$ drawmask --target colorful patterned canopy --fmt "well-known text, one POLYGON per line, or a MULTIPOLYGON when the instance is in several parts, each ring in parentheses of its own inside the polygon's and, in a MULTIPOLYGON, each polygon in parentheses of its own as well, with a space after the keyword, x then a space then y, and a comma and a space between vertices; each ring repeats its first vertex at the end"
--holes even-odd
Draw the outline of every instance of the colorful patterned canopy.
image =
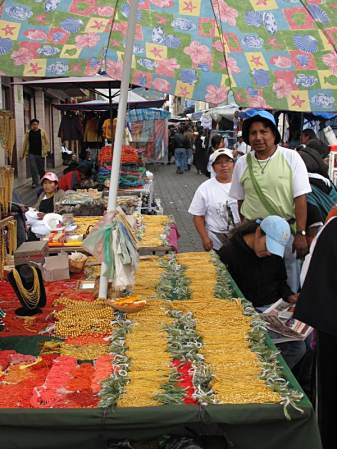
MULTIPOLYGON (((132 74, 132 83, 175 95, 218 104, 226 101, 229 88, 233 91, 237 103, 242 106, 309 111, 337 111, 337 1, 331 0, 139 0, 132 74)), ((43 77, 92 75, 104 68, 113 79, 120 79, 129 7, 127 0, 4 0, 0 13, 0 74, 11 76, 43 77)))

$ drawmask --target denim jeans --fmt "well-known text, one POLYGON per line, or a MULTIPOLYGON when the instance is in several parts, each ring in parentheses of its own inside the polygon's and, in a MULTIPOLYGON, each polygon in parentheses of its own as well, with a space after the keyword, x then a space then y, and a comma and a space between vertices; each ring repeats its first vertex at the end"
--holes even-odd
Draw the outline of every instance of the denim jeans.
POLYGON ((176 148, 175 151, 175 161, 177 169, 177 170, 186 171, 187 169, 187 150, 184 148, 176 148))
POLYGON ((32 184, 39 185, 40 183, 40 179, 43 175, 44 173, 44 161, 42 157, 42 156, 31 154, 29 154, 30 170, 31 170, 32 184))
POLYGON ((188 148, 190 149, 187 149, 187 161, 188 165, 192 165, 193 163, 193 157, 194 157, 193 153, 193 149, 192 148, 188 148))

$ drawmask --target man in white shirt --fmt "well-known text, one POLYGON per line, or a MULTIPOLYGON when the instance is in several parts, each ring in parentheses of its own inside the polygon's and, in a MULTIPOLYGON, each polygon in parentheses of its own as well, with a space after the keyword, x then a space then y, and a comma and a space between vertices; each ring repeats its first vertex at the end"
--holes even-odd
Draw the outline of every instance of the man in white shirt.
POLYGON ((251 147, 244 142, 243 139, 242 135, 242 131, 238 131, 237 135, 238 139, 237 143, 234 146, 234 157, 237 158, 238 158, 245 155, 246 154, 251 150, 251 147))
POLYGON ((306 196, 311 190, 307 171, 303 161, 297 152, 278 145, 281 138, 272 114, 262 110, 258 110, 244 122, 242 132, 244 142, 251 145, 252 151, 238 160, 234 170, 230 195, 238 201, 241 215, 249 220, 265 217, 271 215, 277 215, 296 225, 292 245, 287 248, 285 259, 288 275, 289 286, 296 292, 299 286, 299 267, 295 260, 296 255, 293 250, 297 251, 297 257, 304 257, 308 250, 306 235, 307 205, 306 196))

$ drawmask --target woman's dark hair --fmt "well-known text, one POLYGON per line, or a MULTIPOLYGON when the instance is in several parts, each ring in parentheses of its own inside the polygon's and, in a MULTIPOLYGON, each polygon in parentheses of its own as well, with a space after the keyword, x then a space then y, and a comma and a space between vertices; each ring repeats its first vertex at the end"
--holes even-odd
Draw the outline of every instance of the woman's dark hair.
POLYGON ((326 178, 329 178, 328 167, 323 160, 320 154, 315 150, 311 147, 306 146, 299 149, 298 153, 302 158, 304 162, 309 173, 316 173, 326 178))
POLYGON ((217 134, 213 136, 212 136, 211 141, 211 145, 214 149, 217 145, 219 145, 222 140, 223 140, 223 136, 221 134, 217 134))
MULTIPOLYGON (((231 231, 229 235, 229 239, 239 234, 242 236, 250 234, 255 233, 256 229, 261 225, 258 223, 259 219, 257 219, 253 220, 245 221, 231 231)), ((264 236, 264 233, 261 228, 262 235, 263 234, 264 236)))
POLYGON ((72 161, 63 171, 63 173, 64 175, 74 170, 78 169, 78 165, 79 165, 76 161, 72 161))
POLYGON ((304 130, 303 129, 302 134, 305 136, 310 138, 311 139, 317 139, 316 133, 311 129, 309 128, 304 130))

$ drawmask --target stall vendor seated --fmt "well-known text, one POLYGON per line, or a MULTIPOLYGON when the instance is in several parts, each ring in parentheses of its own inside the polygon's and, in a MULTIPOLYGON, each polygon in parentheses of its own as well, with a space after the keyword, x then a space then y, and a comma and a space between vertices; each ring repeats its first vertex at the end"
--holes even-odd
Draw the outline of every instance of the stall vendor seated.
POLYGON ((63 190, 59 189, 58 177, 55 173, 51 172, 46 172, 41 179, 41 183, 43 190, 38 199, 35 207, 39 212, 39 218, 42 219, 45 214, 54 212, 54 206, 55 202, 59 201, 63 198, 64 194, 63 190))
MULTIPOLYGON (((290 227, 286 220, 278 216, 269 216, 262 220, 247 221, 233 231, 229 240, 218 252, 221 260, 225 265, 242 292, 258 311, 262 311, 281 298, 290 303, 296 303, 298 295, 292 292, 287 283, 287 276, 283 258, 285 249, 291 236, 290 227)), ((306 351, 304 341, 298 342, 282 343, 278 346, 291 369, 301 360, 306 351)))

